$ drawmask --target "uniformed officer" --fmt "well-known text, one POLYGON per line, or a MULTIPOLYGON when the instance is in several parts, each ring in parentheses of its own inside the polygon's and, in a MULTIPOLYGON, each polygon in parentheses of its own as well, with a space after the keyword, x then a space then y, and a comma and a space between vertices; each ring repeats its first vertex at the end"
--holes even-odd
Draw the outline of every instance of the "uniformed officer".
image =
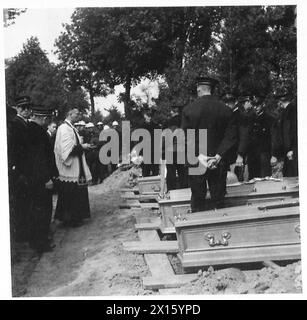
POLYGON ((28 178, 26 175, 26 166, 29 149, 28 126, 28 120, 31 113, 31 101, 29 96, 21 96, 15 100, 15 107, 17 114, 11 122, 8 128, 9 129, 8 136, 8 170, 9 182, 10 204, 10 212, 12 225, 13 237, 18 241, 26 241, 28 238, 28 219, 29 199, 28 178))
POLYGON ((287 177, 291 177, 298 176, 298 145, 297 134, 298 136, 297 127, 297 104, 293 97, 293 93, 291 87, 285 87, 275 94, 277 98, 282 109, 281 120, 281 125, 282 147, 284 157, 284 161, 283 176, 287 177))
MULTIPOLYGON (((187 188, 188 186, 188 175, 187 168, 184 163, 178 163, 177 158, 178 152, 184 152, 184 150, 180 150, 180 147, 175 138, 172 145, 173 159, 172 163, 166 163, 167 173, 166 177, 167 189, 168 191, 176 189, 187 188), (177 174, 178 176, 178 182, 177 179, 177 174)), ((174 132, 176 129, 181 128, 181 122, 182 112, 183 106, 173 105, 171 108, 171 114, 169 119, 167 122, 167 128, 174 132)))
POLYGON ((151 156, 150 163, 145 163, 143 162, 141 166, 142 170, 142 176, 144 177, 153 176, 157 176, 159 173, 159 164, 156 164, 154 160, 154 129, 157 128, 156 124, 154 123, 150 114, 145 112, 144 116, 143 129, 145 129, 149 132, 151 140, 151 156))
POLYGON ((247 161, 249 173, 249 180, 258 177, 262 177, 271 176, 271 167, 270 163, 271 155, 271 128, 273 124, 274 119, 269 113, 266 109, 264 103, 264 97, 257 96, 252 99, 253 111, 250 118, 249 139, 247 157, 247 161))
POLYGON ((52 250, 53 246, 49 238, 49 230, 52 214, 52 192, 54 179, 58 177, 58 171, 56 165, 52 146, 50 143, 45 127, 47 121, 53 114, 53 110, 47 109, 40 105, 32 106, 32 117, 29 123, 29 155, 27 161, 27 166, 26 170, 29 184, 30 198, 29 231, 30 229, 29 243, 31 247, 40 253, 52 250))
POLYGON ((197 175, 189 175, 192 194, 191 199, 191 207, 193 212, 203 210, 207 208, 207 203, 206 199, 207 191, 207 180, 209 188, 213 207, 217 208, 223 205, 223 201, 226 191, 227 166, 228 162, 227 157, 230 150, 237 142, 236 126, 232 119, 232 111, 221 101, 215 96, 211 95, 214 88, 217 83, 215 79, 201 77, 197 79, 197 89, 198 99, 183 109, 182 124, 182 129, 195 129, 196 156, 202 157, 203 155, 199 154, 198 142, 198 129, 207 129, 207 156, 211 157, 208 162, 208 169, 205 174, 197 175))
POLYGON ((231 109, 232 113, 232 117, 237 129, 237 143, 233 146, 229 152, 228 161, 229 159, 229 165, 235 164, 234 171, 239 181, 244 181, 244 173, 245 163, 248 141, 248 123, 246 120, 242 106, 240 102, 242 102, 242 98, 238 102, 235 96, 231 91, 226 91, 222 97, 222 99, 226 105, 231 109))

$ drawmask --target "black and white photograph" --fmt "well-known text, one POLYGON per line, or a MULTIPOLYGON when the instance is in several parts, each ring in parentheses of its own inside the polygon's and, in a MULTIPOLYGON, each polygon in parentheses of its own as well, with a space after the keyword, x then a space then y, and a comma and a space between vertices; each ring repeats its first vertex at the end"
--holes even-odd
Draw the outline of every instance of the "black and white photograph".
POLYGON ((2 259, 8 267, 2 272, 9 284, 7 295, 13 298, 39 298, 114 297, 142 298, 217 297, 281 297, 290 295, 299 297, 303 294, 302 255, 304 200, 303 186, 305 130, 304 82, 297 76, 303 73, 298 58, 306 59, 298 44, 307 41, 306 35, 300 32, 304 7, 293 1, 255 2, 251 3, 210 1, 162 3, 137 2, 124 4, 98 2, 94 5, 70 1, 55 4, 39 1, 16 1, 20 5, 2 3, 3 54, 1 68, 1 129, 2 205, 1 230, 5 254, 2 259))

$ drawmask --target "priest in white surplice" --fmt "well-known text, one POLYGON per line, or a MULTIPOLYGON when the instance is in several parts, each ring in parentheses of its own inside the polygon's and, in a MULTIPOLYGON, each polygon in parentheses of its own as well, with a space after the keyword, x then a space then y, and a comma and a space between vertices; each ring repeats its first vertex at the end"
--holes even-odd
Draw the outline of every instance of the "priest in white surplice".
POLYGON ((67 116, 65 120, 58 129, 54 148, 56 164, 59 172, 58 193, 58 200, 55 215, 55 219, 62 221, 65 226, 77 227, 81 225, 83 220, 90 217, 90 210, 88 194, 88 183, 91 179, 91 175, 85 159, 84 151, 92 147, 88 144, 83 144, 77 130, 74 126, 74 123, 79 119, 79 111, 76 107, 68 111, 67 116))

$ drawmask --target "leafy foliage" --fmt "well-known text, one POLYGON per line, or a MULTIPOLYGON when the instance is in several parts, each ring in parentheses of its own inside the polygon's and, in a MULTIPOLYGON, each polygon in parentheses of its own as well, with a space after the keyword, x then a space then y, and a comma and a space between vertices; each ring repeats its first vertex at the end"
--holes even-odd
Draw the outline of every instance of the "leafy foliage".
POLYGON ((65 85, 65 80, 61 71, 55 64, 50 63, 45 52, 40 47, 38 39, 31 37, 26 44, 24 44, 23 49, 17 56, 6 62, 6 68, 5 72, 6 78, 6 96, 8 105, 13 105, 16 98, 21 95, 29 95, 34 104, 41 104, 48 108, 55 108, 59 110, 59 116, 63 117, 67 109, 72 106, 76 106, 82 109, 88 108, 88 104, 85 93, 79 88, 70 91, 65 85))
POLYGON ((8 9, 3 9, 4 23, 4 27, 7 27, 15 23, 15 19, 18 18, 16 17, 23 13, 26 12, 26 9, 16 8, 6 8, 8 9))

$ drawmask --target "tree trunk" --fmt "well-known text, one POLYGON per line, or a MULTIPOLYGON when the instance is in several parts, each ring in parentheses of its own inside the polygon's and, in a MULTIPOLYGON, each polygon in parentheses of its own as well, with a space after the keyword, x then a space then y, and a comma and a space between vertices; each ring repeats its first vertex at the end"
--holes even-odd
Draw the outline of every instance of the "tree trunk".
POLYGON ((95 112, 95 108, 94 95, 92 91, 93 90, 89 90, 90 99, 91 109, 91 116, 92 120, 93 120, 95 112))
POLYGON ((131 116, 130 107, 130 101, 131 83, 131 77, 129 76, 127 76, 125 86, 124 106, 124 108, 125 116, 126 120, 130 120, 130 114, 131 116))

